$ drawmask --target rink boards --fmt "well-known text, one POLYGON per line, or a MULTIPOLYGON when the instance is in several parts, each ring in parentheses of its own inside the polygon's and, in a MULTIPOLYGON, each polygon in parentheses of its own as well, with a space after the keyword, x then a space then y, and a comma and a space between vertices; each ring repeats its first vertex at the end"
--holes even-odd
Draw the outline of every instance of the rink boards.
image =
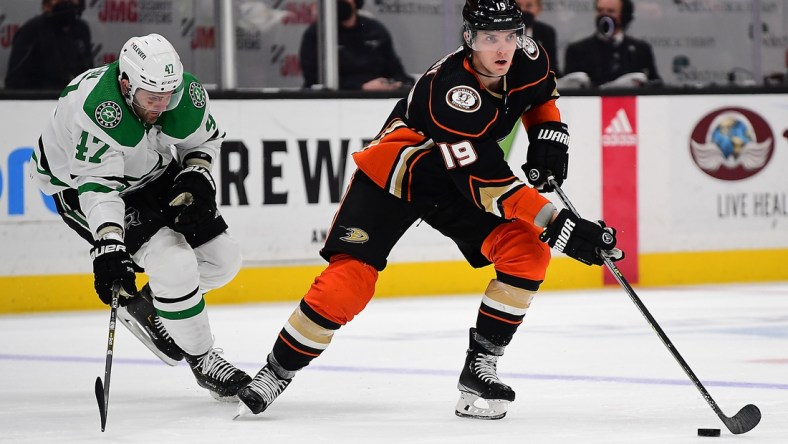
MULTIPOLYGON (((784 177, 788 167, 788 103, 784 94, 609 97, 563 97, 557 102, 571 133, 569 177, 564 189, 580 212, 589 219, 603 219, 619 229, 620 245, 628 255, 620 266, 632 284, 657 285, 788 280, 788 180, 784 177)), ((227 134, 222 157, 214 168, 221 211, 241 245, 245 268, 230 285, 207 296, 211 303, 232 303, 267 300, 297 300, 324 266, 317 254, 354 168, 350 155, 375 136, 396 101, 392 99, 213 100, 211 113, 227 134)), ((55 101, 1 101, 0 117, 7 126, 0 149, 0 313, 88 308, 101 306, 92 290, 88 246, 60 221, 49 198, 43 198, 27 178, 29 155, 55 101)), ((495 272, 490 267, 472 271, 452 244, 423 223, 412 228, 394 250, 377 286, 377 296, 481 292, 495 272)), ((587 267, 556 254, 543 289, 596 288, 612 282, 601 269, 587 267)), ((525 158, 527 138, 521 127, 501 143, 516 174, 525 158)))

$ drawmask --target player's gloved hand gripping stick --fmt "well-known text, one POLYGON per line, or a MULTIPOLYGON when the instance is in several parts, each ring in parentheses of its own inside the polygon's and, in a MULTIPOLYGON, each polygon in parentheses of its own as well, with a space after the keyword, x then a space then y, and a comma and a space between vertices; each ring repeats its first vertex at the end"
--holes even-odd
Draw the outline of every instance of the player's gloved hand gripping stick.
MULTIPOLYGON (((731 417, 725 415, 683 358, 624 277, 611 258, 604 254, 599 254, 600 258, 626 292, 650 325, 704 398, 732 434, 740 434, 748 432, 758 424, 761 418, 761 413, 757 406, 750 404, 743 407, 738 413, 731 417)), ((548 177, 547 181, 552 187, 566 208, 579 217, 578 213, 561 188, 559 183, 552 177, 548 177)))

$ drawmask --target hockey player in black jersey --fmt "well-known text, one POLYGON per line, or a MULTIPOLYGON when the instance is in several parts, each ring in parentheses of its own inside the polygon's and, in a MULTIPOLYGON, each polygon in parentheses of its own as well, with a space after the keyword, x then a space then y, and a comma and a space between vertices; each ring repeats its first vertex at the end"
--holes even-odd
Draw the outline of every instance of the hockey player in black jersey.
POLYGON ((435 64, 419 79, 407 98, 398 102, 378 136, 353 158, 358 167, 337 213, 321 254, 330 264, 314 282, 281 331, 264 366, 249 385, 239 391, 239 414, 263 412, 286 388, 296 373, 327 348, 336 330, 361 312, 373 295, 377 274, 385 268, 390 250, 418 218, 453 240, 473 268, 493 264, 497 274, 484 291, 475 327, 470 329, 470 343, 458 385, 461 396, 456 408, 457 416, 485 419, 501 419, 516 393, 497 377, 496 363, 513 337, 545 275, 552 247, 588 265, 602 265, 601 253, 616 260, 624 256, 615 247, 615 230, 557 209, 541 192, 552 191, 546 177, 553 176, 559 185, 567 178, 569 136, 555 103, 558 98, 554 75, 542 48, 523 34, 522 15, 513 0, 467 0, 463 12, 465 45, 435 64), (530 187, 512 173, 498 142, 520 121, 527 129, 530 142, 524 167, 530 187))

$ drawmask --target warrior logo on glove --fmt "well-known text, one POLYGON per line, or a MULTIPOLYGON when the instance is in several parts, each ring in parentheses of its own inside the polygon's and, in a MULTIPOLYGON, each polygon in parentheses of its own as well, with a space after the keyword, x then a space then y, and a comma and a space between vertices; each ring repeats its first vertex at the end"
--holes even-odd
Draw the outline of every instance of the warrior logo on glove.
POLYGON ((596 223, 579 217, 564 208, 557 216, 553 222, 548 225, 544 232, 540 235, 540 239, 556 250, 587 265, 603 265, 602 256, 617 261, 624 258, 624 252, 616 248, 616 230, 611 227, 607 227, 604 222, 600 221, 596 223))
POLYGON ((530 142, 525 163, 522 168, 530 184, 541 192, 553 192, 553 188, 546 179, 552 175, 559 187, 567 177, 568 167, 568 151, 569 137, 567 126, 560 122, 545 122, 528 128, 528 134, 530 142))

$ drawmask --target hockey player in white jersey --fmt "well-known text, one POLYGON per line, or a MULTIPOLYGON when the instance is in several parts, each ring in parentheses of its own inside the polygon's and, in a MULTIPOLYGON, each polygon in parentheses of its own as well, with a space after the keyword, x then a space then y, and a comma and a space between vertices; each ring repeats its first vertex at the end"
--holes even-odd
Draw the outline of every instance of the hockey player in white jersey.
POLYGON ((91 244, 95 290, 103 303, 110 304, 113 283, 121 284, 119 320, 164 362, 173 365, 185 358, 200 385, 220 400, 234 400, 237 391, 252 379, 222 358, 214 345, 203 294, 228 283, 240 270, 240 250, 217 209, 211 167, 225 135, 210 113, 208 97, 201 83, 191 74, 184 71, 177 52, 165 38, 157 34, 130 38, 121 49, 118 61, 82 73, 64 89, 34 152, 31 173, 43 192, 54 196, 59 214, 69 226, 91 244), (150 281, 139 293, 136 287, 135 272, 144 270, 150 281))

